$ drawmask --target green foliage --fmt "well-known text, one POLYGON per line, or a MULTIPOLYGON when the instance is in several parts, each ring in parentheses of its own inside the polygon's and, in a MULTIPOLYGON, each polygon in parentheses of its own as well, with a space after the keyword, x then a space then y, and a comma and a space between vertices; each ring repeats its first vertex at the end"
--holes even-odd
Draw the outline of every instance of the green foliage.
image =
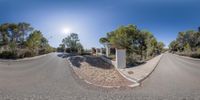
POLYGON ((151 33, 147 31, 143 31, 139 30, 136 26, 132 25, 127 25, 129 26, 122 26, 115 30, 111 32, 107 33, 107 37, 100 38, 100 43, 110 42, 109 43, 113 45, 111 46, 120 49, 126 49, 127 53, 127 59, 129 63, 134 62, 139 59, 140 61, 146 59, 151 56, 154 56, 161 53, 164 47, 164 45, 162 42, 158 42, 155 38, 151 33))
POLYGON ((122 26, 115 30, 115 31, 108 33, 107 34, 109 42, 115 47, 117 48, 126 49, 129 51, 131 48, 131 44, 132 46, 132 47, 136 45, 133 44, 136 44, 140 42, 139 39, 137 41, 136 38, 139 38, 139 31, 136 26, 130 25, 128 26, 122 26))
POLYGON ((17 58, 17 54, 13 52, 9 51, 2 51, 4 52, 0 53, 0 58, 9 59, 13 58, 17 58))
POLYGON ((163 42, 158 42, 157 47, 158 52, 160 53, 164 50, 164 46, 165 46, 163 42))
POLYGON ((198 31, 188 30, 190 31, 183 32, 179 32, 178 36, 177 36, 176 40, 172 41, 169 46, 169 48, 171 52, 175 52, 181 55, 191 56, 194 57, 198 57, 199 53, 198 55, 198 51, 200 47, 200 32, 198 31))
POLYGON ((186 43, 186 45, 184 47, 184 52, 189 54, 190 52, 191 54, 191 48, 189 44, 190 43, 186 43))
POLYGON ((81 53, 83 51, 83 47, 81 43, 80 42, 78 35, 79 34, 73 33, 71 33, 71 34, 62 40, 62 42, 66 47, 70 49, 70 52, 76 52, 81 53))
POLYGON ((57 47, 57 52, 64 52, 65 50, 65 45, 64 44, 60 44, 58 48, 57 47))
POLYGON ((106 44, 107 42, 108 44, 109 40, 107 38, 103 37, 99 39, 99 42, 105 46, 106 44))
POLYGON ((176 41, 172 41, 169 45, 169 47, 170 51, 174 52, 178 50, 178 42, 176 41))
MULTIPOLYGON (((48 41, 45 37, 43 37, 42 33, 39 31, 33 29, 30 24, 26 23, 22 22, 24 23, 17 23, 19 24, 11 23, 5 23, 0 25, 0 50, 3 50, 1 52, 10 52, 14 54, 16 54, 16 58, 22 58, 28 56, 33 56, 38 54, 39 52, 39 51, 43 50, 46 52, 44 53, 52 52, 53 50, 53 48, 49 46, 48 41), (31 52, 33 54, 28 54, 31 52), (27 52, 24 52, 25 51, 27 52)), ((13 56, 10 55, 12 59, 13 56)), ((6 56, 8 55, 3 55, 6 56)))
POLYGON ((109 42, 107 38, 103 37, 99 39, 99 41, 102 45, 103 44, 107 42, 109 42))
POLYGON ((41 42, 41 41, 43 37, 40 31, 34 31, 34 32, 30 34, 28 38, 26 44, 27 42, 27 46, 31 51, 35 52, 33 51, 35 50, 40 46, 41 42))
POLYGON ((92 48, 92 54, 96 54, 96 49, 94 48, 92 48))
POLYGON ((25 52, 22 58, 27 57, 31 57, 35 55, 34 53, 29 50, 25 52))

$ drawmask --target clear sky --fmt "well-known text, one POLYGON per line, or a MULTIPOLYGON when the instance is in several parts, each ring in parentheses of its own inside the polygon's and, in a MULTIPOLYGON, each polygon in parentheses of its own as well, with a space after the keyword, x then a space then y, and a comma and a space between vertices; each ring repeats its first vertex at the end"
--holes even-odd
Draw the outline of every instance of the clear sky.
POLYGON ((99 43, 99 38, 105 36, 107 32, 109 32, 115 29, 121 25, 125 25, 132 24, 137 25, 141 29, 147 30, 153 33, 156 38, 160 41, 162 41, 167 45, 176 38, 178 32, 187 30, 192 29, 196 30, 200 24, 200 1, 196 0, 0 0, 0 23, 11 22, 27 22, 31 24, 34 28, 43 31, 44 35, 49 41, 52 46, 57 47, 61 43, 62 39, 68 35, 66 32, 73 32, 78 33, 81 41, 85 48, 96 47, 102 47, 99 43))

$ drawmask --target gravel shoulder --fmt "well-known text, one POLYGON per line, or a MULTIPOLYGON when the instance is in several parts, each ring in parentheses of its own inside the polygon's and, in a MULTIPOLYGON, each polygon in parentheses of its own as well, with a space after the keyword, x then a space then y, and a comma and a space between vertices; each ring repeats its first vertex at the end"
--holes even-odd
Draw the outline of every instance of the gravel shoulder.
POLYGON ((110 64, 107 63, 100 58, 99 57, 91 56, 74 56, 67 59, 71 62, 71 65, 74 71, 79 77, 81 79, 90 84, 97 86, 108 88, 114 88, 125 87, 135 85, 135 83, 128 80, 123 77, 115 68, 115 67, 110 64))

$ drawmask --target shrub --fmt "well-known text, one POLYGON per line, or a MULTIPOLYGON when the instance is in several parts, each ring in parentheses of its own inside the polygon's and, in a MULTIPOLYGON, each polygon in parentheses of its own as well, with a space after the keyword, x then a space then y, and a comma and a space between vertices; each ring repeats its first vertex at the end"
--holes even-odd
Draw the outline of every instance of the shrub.
POLYGON ((35 54, 34 53, 30 51, 26 51, 24 54, 24 57, 33 57, 35 54))
POLYGON ((47 51, 45 49, 41 49, 40 51, 39 49, 39 55, 46 54, 47 51))
POLYGON ((92 48, 91 52, 92 50, 92 54, 96 54, 96 49, 94 48, 92 48))
POLYGON ((16 59, 17 58, 17 54, 13 52, 9 51, 2 51, 4 52, 0 53, 0 58, 9 59, 16 59))
POLYGON ((200 58, 200 53, 196 52, 195 53, 191 53, 190 56, 191 57, 196 58, 200 58))
POLYGON ((90 55, 92 54, 88 52, 84 52, 79 55, 90 55))
POLYGON ((198 52, 189 52, 191 53, 179 52, 175 54, 177 54, 183 56, 187 56, 195 58, 200 58, 200 52, 196 51, 198 52))
POLYGON ((114 48, 110 48, 110 53, 111 55, 115 55, 116 51, 116 49, 114 48))

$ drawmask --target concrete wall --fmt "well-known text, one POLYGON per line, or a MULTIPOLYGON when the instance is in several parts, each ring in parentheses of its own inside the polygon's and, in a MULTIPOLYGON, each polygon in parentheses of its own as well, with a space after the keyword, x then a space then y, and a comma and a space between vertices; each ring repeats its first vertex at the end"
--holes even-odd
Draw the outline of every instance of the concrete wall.
POLYGON ((120 69, 126 68, 126 50, 124 49, 116 49, 116 67, 120 69))
POLYGON ((101 57, 104 61, 115 66, 116 68, 121 69, 126 68, 126 50, 124 49, 116 49, 116 61, 112 61, 112 60, 105 58, 107 57, 101 56, 101 57))
POLYGON ((106 56, 108 57, 110 53, 110 47, 108 46, 106 46, 106 56))

